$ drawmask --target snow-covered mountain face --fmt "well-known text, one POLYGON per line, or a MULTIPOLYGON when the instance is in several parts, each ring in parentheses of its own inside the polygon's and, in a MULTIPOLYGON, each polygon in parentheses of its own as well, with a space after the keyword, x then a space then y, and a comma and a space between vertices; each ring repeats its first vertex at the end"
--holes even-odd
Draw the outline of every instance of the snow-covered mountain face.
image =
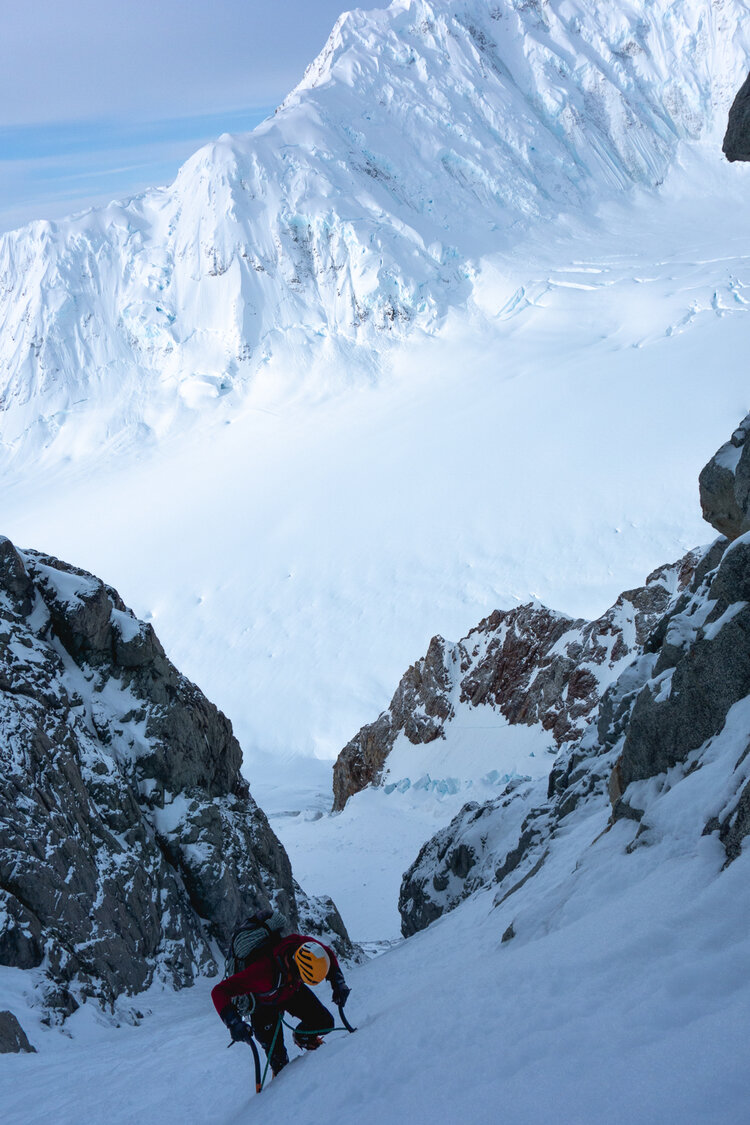
POLYGON ((681 141, 694 141, 715 126, 743 77, 748 44, 747 5, 739 0, 593 4, 579 0, 399 0, 385 11, 348 13, 339 20, 324 50, 274 117, 248 137, 222 138, 188 160, 171 187, 61 223, 37 223, 0 240, 0 397, 3 461, 17 464, 53 445, 52 459, 161 434, 184 412, 213 405, 228 410, 250 387, 273 396, 300 385, 314 395, 345 379, 371 378, 389 342, 415 330, 433 330, 448 309, 469 300, 480 257, 509 246, 534 222, 599 202, 636 185, 654 188, 672 165, 681 141))

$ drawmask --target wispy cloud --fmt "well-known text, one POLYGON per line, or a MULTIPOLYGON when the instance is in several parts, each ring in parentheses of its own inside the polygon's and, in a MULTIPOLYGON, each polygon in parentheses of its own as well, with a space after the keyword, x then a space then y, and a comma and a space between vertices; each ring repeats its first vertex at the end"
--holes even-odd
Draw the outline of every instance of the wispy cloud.
MULTIPOLYGON (((254 0, 127 0, 33 0, 4 6, 0 42, 0 230, 8 230, 37 218, 56 218, 82 207, 134 195, 152 185, 170 182, 183 160, 203 143, 225 132, 250 130, 291 90, 322 46, 347 0, 285 0, 281 5, 254 0)), ((388 0, 367 0, 367 7, 386 7, 388 0)))
POLYGON ((225 113, 214 113, 149 122, 58 122, 36 126, 0 128, 0 231, 7 231, 39 218, 56 219, 81 209, 136 195, 148 188, 172 182, 180 165, 202 144, 225 132, 245 132, 255 128, 273 109, 269 106, 225 113))

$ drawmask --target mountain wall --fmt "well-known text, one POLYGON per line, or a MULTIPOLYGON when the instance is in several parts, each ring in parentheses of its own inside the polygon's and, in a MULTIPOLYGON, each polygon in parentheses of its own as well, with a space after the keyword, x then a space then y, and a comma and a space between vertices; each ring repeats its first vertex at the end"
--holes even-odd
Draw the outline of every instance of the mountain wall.
POLYGON ((285 913, 292 927, 302 925, 328 935, 344 955, 353 951, 333 902, 308 898, 294 881, 288 857, 240 774, 241 750, 228 719, 169 662, 151 626, 136 619, 113 589, 84 571, 37 552, 17 550, 6 537, 0 540, 0 964, 30 971, 30 983, 51 1020, 64 1018, 89 999, 112 1009, 122 995, 134 996, 159 978, 175 988, 191 984, 199 974, 215 974, 214 942, 224 949, 239 916, 271 903, 285 913))
POLYGON ((468 301, 480 257, 511 245, 531 226, 639 186, 656 189, 674 161, 680 144, 698 140, 724 112, 743 74, 749 45, 745 5, 739 0, 655 0, 623 5, 606 0, 397 0, 388 9, 342 15, 321 54, 275 115, 248 136, 224 136, 189 159, 171 186, 61 222, 39 222, 0 238, 0 458, 7 465, 54 446, 51 459, 158 437, 180 417, 235 402, 252 386, 263 388, 275 356, 316 394, 316 363, 327 388, 333 359, 344 360, 349 379, 371 378, 389 342, 415 330, 432 331, 449 308, 468 301))
MULTIPOLYGON (((716 836, 727 865, 739 856, 750 827, 750 535, 743 528, 750 512, 742 467, 748 454, 749 416, 700 474, 703 510, 714 519, 717 530, 731 531, 732 538, 721 537, 696 558, 688 584, 652 627, 641 654, 629 664, 604 694, 582 737, 558 755, 548 781, 511 786, 492 802, 467 804, 451 824, 426 843, 403 879, 399 903, 405 935, 421 929, 481 886, 497 886, 495 904, 502 905, 556 855, 556 838, 571 835, 592 811, 609 809, 603 831, 624 820, 634 825, 627 851, 667 841, 683 852, 696 850, 702 837, 716 836)), ((513 938, 516 929, 511 923, 504 937, 513 938)))
POLYGON ((698 555, 692 552, 676 563, 659 569, 648 577, 643 587, 623 593, 606 613, 593 622, 578 621, 534 603, 493 613, 456 644, 434 636, 425 656, 405 673, 386 712, 360 730, 338 755, 333 772, 334 810, 343 808, 348 798, 368 785, 381 785, 391 752, 399 738, 414 746, 439 741, 450 744, 458 727, 488 721, 488 715, 501 715, 509 724, 542 728, 556 748, 576 742, 598 705, 603 691, 640 650, 651 629, 692 578, 698 555))

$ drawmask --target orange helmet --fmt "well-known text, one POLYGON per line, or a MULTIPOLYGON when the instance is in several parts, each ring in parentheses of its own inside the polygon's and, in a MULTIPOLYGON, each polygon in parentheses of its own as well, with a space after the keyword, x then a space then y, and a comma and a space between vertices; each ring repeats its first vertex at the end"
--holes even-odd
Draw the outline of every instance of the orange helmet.
POLYGON ((330 959, 324 947, 316 941, 307 941, 300 945, 294 953, 294 959, 302 979, 307 984, 317 984, 323 981, 326 977, 330 968, 330 959))

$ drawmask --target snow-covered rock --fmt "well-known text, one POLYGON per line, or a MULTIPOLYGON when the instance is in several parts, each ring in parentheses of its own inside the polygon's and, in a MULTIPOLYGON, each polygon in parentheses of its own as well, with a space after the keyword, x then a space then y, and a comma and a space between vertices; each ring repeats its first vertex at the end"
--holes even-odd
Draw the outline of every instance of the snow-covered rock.
POLYGON ((158 977, 176 988, 193 983, 198 974, 216 972, 212 941, 225 948, 238 916, 272 903, 284 912, 293 928, 302 917, 319 932, 337 931, 334 943, 345 954, 351 947, 333 902, 309 900, 295 883, 288 858, 240 774, 241 750, 228 719, 169 662, 150 624, 137 620, 113 590, 94 576, 38 552, 16 550, 8 539, 0 538, 0 964, 32 971, 32 986, 51 1016, 67 1016, 88 998, 110 1007, 121 994, 136 995, 158 977))
MULTIPOLYGON (((598 704, 604 690, 639 651, 655 624, 690 582, 699 553, 691 553, 674 564, 657 569, 640 588, 624 592, 610 609, 594 622, 575 620, 540 605, 528 604, 509 611, 496 611, 456 644, 434 636, 425 657, 407 670, 387 708, 374 723, 364 726, 342 750, 333 768, 334 810, 343 808, 348 798, 368 785, 381 783, 391 752, 399 739, 403 746, 428 744, 440 738, 446 745, 441 756, 444 760, 459 729, 503 719, 509 726, 522 725, 546 732, 548 745, 558 748, 577 741, 598 704)), ((456 751, 455 771, 461 774, 460 750, 456 751)))
MULTIPOLYGON (((729 544, 723 536, 693 560, 689 585, 662 616, 646 640, 641 655, 630 661, 605 694, 580 741, 561 750, 548 779, 512 786, 490 803, 467 805, 448 827, 427 842, 403 879, 400 900, 404 934, 418 931, 482 886, 497 885, 496 904, 502 904, 542 869, 558 844, 592 808, 610 809, 606 829, 626 819, 634 823, 628 851, 669 838, 680 852, 696 847, 699 837, 716 833, 728 865, 740 855, 750 824, 750 533, 729 544)), ((510 940, 517 930, 513 922, 504 936, 510 940)), ((721 462, 726 446, 716 456, 721 462)))
POLYGON ((349 379, 371 378, 389 341, 417 329, 431 331, 448 309, 469 299, 480 257, 511 245, 535 222, 602 201, 638 185, 651 190, 662 181, 682 142, 695 142, 723 116, 744 72, 749 42, 743 1, 653 0, 624 6, 611 0, 396 0, 388 9, 342 15, 322 52, 275 115, 248 136, 224 136, 189 159, 171 186, 58 223, 38 222, 0 239, 0 393, 2 460, 8 464, 55 444, 54 458, 156 437, 180 418, 236 400, 252 385, 262 389, 271 358, 286 356, 285 375, 318 393, 330 384, 333 357, 344 360, 349 379))

